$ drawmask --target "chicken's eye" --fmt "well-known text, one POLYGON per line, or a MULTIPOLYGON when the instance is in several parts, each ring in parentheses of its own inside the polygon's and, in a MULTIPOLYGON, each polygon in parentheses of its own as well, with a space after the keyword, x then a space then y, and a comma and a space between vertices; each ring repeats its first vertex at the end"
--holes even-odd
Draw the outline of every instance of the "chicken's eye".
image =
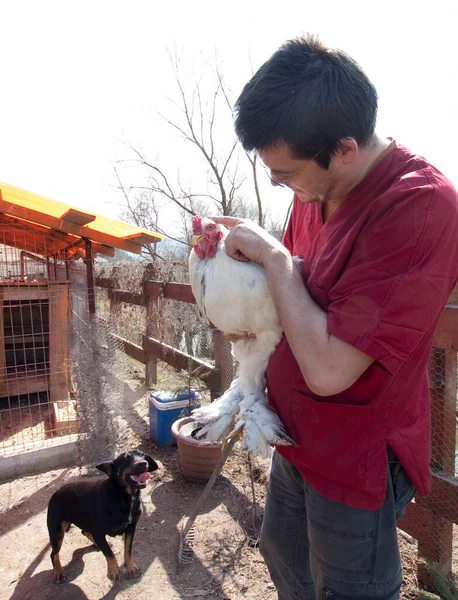
POLYGON ((211 224, 207 226, 207 229, 210 230, 214 229, 214 225, 211 224))

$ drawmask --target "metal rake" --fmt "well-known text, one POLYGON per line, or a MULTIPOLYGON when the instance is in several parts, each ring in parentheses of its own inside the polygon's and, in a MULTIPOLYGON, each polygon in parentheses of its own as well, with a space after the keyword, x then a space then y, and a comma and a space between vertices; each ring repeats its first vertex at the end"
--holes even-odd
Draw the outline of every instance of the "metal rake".
POLYGON ((221 472, 228 457, 231 452, 233 447, 239 438, 239 435, 234 435, 225 445, 221 457, 212 474, 203 491, 190 514, 186 523, 182 528, 180 535, 178 558, 180 563, 188 563, 194 561, 194 554, 191 546, 194 540, 195 535, 195 531, 193 527, 194 523, 210 493, 217 479, 221 472))

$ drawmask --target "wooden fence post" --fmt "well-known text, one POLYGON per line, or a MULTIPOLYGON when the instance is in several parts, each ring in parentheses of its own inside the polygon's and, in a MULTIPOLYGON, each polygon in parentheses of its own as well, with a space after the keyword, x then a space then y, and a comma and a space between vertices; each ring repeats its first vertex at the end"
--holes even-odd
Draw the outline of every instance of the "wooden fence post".
MULTIPOLYGON (((159 312, 160 308, 159 303, 159 296, 153 292, 148 285, 148 281, 143 282, 143 290, 145 299, 146 315, 146 338, 150 337, 157 338, 159 337, 159 312)), ((145 354, 145 384, 147 388, 150 388, 157 384, 157 357, 151 353, 145 339, 143 339, 143 347, 145 354)))
POLYGON ((60 284, 57 282, 48 283, 49 295, 49 377, 50 385, 49 390, 51 403, 68 400, 68 393, 70 386, 70 379, 68 349, 68 333, 70 312, 69 303, 69 293, 67 284, 60 284))
POLYGON ((229 387, 234 377, 233 360, 231 350, 231 344, 219 330, 214 330, 214 351, 215 365, 218 369, 219 374, 218 381, 218 389, 211 388, 211 399, 212 401, 221 396, 229 387))
MULTIPOLYGON (((429 373, 431 401, 432 439, 432 454, 431 463, 432 467, 454 476, 455 472, 456 412, 457 384, 457 355, 456 350, 433 348, 428 367, 429 373)), ((439 563, 444 573, 450 573, 452 567, 453 523, 441 516, 434 516, 434 533, 428 543, 418 542, 418 554, 428 563, 439 563)), ((427 584, 431 581, 429 575, 423 565, 419 565, 418 574, 419 580, 427 584)), ((416 503, 422 508, 422 498, 417 498, 416 503)))
POLYGON ((111 288, 107 289, 108 294, 110 319, 111 318, 115 319, 115 323, 119 316, 121 307, 121 303, 119 302, 118 301, 116 296, 111 288))

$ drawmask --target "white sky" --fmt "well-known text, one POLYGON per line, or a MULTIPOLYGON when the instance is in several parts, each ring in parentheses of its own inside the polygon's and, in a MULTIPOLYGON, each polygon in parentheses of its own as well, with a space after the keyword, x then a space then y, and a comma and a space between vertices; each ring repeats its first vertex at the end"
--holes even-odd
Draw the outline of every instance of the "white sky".
MULTIPOLYGON (((256 70, 284 40, 305 32, 318 33, 327 44, 344 49, 362 65, 380 92, 379 133, 390 135, 432 161, 458 186, 457 144, 458 136, 458 78, 456 41, 457 1, 437 0, 433 3, 409 0, 317 1, 274 2, 253 0, 222 2, 208 1, 112 0, 0 1, 0 180, 75 206, 117 218, 121 196, 114 187, 113 164, 129 155, 122 140, 147 148, 152 157, 172 143, 178 164, 181 148, 172 137, 169 141, 152 128, 151 114, 161 93, 170 91, 170 71, 166 50, 176 45, 185 48, 186 55, 198 61, 200 55, 210 55, 215 47, 223 60, 226 80, 237 94, 251 74, 250 62, 256 70)), ((286 205, 278 191, 265 187, 272 203, 286 205)))

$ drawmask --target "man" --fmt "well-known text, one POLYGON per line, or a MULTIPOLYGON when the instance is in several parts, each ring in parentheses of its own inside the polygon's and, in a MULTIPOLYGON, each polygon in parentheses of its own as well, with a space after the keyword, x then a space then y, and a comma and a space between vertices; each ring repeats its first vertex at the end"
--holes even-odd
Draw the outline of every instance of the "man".
POLYGON ((274 454, 260 545, 280 600, 333 598, 338 599, 398 599, 402 576, 395 522, 415 493, 426 494, 430 489, 430 410, 426 368, 436 324, 458 277, 458 199, 453 186, 435 167, 392 140, 381 139, 374 134, 377 108, 377 92, 360 67, 343 52, 328 49, 311 36, 287 42, 262 66, 245 87, 236 105, 236 131, 246 151, 255 151, 274 184, 287 186, 294 192, 293 207, 283 245, 251 222, 223 217, 215 220, 233 228, 226 241, 227 252, 235 259, 256 261, 264 266, 285 334, 270 360, 266 378, 270 400, 298 448, 279 447, 274 454), (295 267, 294 255, 302 260, 301 272, 295 267))

